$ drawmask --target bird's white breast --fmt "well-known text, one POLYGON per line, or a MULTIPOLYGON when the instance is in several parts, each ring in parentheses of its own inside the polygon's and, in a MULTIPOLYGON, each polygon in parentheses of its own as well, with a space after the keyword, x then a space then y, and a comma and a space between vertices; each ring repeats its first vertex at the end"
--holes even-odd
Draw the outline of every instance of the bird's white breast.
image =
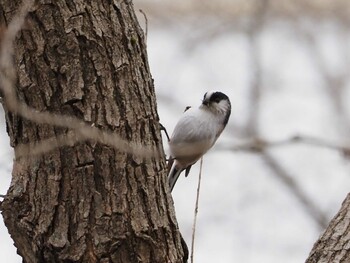
POLYGON ((201 109, 195 109, 191 108, 184 113, 182 117, 177 124, 172 135, 171 139, 169 144, 171 153, 175 158, 179 158, 183 156, 197 155, 201 155, 208 151, 212 147, 215 142, 220 131, 221 126, 218 122, 216 115, 211 112, 207 110, 201 109))

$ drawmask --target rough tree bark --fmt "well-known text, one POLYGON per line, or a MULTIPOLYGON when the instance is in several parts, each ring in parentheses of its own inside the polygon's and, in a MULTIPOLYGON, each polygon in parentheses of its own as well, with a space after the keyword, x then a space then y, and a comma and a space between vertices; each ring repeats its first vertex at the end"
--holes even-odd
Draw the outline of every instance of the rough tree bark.
MULTIPOLYGON (((171 198, 166 186, 166 167, 159 128, 153 82, 149 70, 144 37, 135 15, 132 2, 112 0, 38 0, 28 14, 25 25, 15 42, 15 63, 18 73, 17 95, 19 100, 38 110, 74 116, 105 130, 111 131, 130 141, 158 147, 163 157, 159 159, 142 159, 108 146, 89 141, 53 150, 43 156, 26 158, 17 158, 14 162, 11 185, 1 207, 5 223, 24 262, 153 262, 185 262, 186 247, 181 241, 171 198)), ((31 122, 7 111, 6 116, 8 133, 13 147, 23 143, 35 142, 67 133, 67 129, 31 122)), ((8 24, 21 4, 21 0, 1 0, 0 5, 0 22, 8 24)))
POLYGON ((332 220, 325 231, 321 236, 314 246, 306 262, 307 263, 345 263, 350 262, 350 197, 349 193, 344 201, 340 210, 337 214, 332 220))

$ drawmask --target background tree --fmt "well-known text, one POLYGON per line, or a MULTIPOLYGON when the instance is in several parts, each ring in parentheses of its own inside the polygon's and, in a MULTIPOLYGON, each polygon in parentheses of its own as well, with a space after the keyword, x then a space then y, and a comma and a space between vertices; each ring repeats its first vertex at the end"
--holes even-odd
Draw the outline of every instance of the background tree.
MULTIPOLYGON (((18 74, 16 93, 20 104, 12 102, 4 89, 4 107, 7 111, 6 116, 8 134, 15 151, 11 185, 1 207, 5 223, 24 262, 185 262, 185 245, 181 242, 171 198, 166 186, 166 168, 157 114, 153 82, 148 65, 144 36, 135 16, 132 2, 107 0, 97 1, 40 1, 29 6, 29 11, 25 19, 25 23, 14 44, 15 67, 18 74), (81 129, 86 123, 103 131, 108 131, 133 144, 155 149, 159 154, 145 158, 136 153, 124 152, 125 145, 121 144, 120 149, 100 143, 103 139, 96 137, 95 129, 81 129), (36 156, 31 156, 35 151, 35 143, 47 140, 43 147, 51 148, 48 143, 69 145, 36 156), (27 148, 26 157, 18 146, 31 144, 32 148, 27 148)), ((2 25, 9 25, 21 6, 27 3, 17 0, 3 0, 0 5, 0 20, 2 25)), ((4 80, 9 69, 2 68, 2 77, 4 80)))
POLYGON ((349 243, 349 238, 350 210, 350 195, 348 195, 344 201, 341 209, 340 210, 330 223, 325 231, 321 236, 314 246, 306 262, 307 263, 336 262, 350 262, 350 253, 348 245, 349 243))

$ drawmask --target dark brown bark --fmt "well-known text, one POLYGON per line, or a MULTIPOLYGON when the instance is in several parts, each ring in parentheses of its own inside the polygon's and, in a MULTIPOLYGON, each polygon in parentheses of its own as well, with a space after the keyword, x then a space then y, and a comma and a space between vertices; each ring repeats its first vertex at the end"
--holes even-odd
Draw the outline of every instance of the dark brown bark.
POLYGON ((350 262, 350 234, 350 194, 348 194, 340 210, 337 214, 332 220, 325 231, 321 236, 314 246, 306 262, 307 263, 345 263, 350 262))
MULTIPOLYGON (((46 111, 77 117, 102 129, 111 131, 132 142, 156 146, 162 154, 162 159, 144 159, 122 152, 117 149, 90 141, 80 143, 70 147, 62 147, 39 157, 17 158, 14 162, 11 185, 1 207, 5 223, 24 262, 160 262, 184 262, 185 246, 181 241, 171 197, 166 186, 166 167, 162 146, 153 84, 148 65, 144 36, 135 16, 132 3, 128 1, 102 0, 98 1, 41 0, 29 12, 26 23, 15 42, 15 64, 18 71, 17 93, 19 100, 40 111, 46 111)), ((68 129, 30 122, 7 111, 7 127, 12 147, 68 133, 68 129)), ((0 4, 0 20, 7 25, 15 15, 21 0, 2 0, 0 4)))

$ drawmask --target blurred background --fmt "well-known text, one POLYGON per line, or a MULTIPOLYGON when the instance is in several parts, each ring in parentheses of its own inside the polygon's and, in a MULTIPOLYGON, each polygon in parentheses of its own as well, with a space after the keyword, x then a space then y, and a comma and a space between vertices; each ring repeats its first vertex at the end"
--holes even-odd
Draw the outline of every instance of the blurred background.
MULTIPOLYGON (((220 90, 231 98, 232 110, 230 122, 215 146, 204 158, 194 258, 195 262, 289 263, 304 262, 314 243, 338 210, 350 187, 350 140, 348 135, 350 130, 350 58, 350 2, 343 0, 177 0, 135 0, 134 5, 141 26, 145 29, 147 23, 147 43, 150 67, 154 79, 161 122, 170 134, 186 106, 198 106, 205 92, 209 90, 220 90)), ((199 163, 192 168, 189 177, 181 176, 174 189, 173 196, 180 228, 187 243, 190 247, 195 199, 199 169, 199 163)), ((12 161, 12 154, 5 129, 4 114, 0 111, 0 193, 4 194, 9 186, 12 161)), ((0 254, 10 262, 20 262, 5 227, 0 225, 0 254)))

